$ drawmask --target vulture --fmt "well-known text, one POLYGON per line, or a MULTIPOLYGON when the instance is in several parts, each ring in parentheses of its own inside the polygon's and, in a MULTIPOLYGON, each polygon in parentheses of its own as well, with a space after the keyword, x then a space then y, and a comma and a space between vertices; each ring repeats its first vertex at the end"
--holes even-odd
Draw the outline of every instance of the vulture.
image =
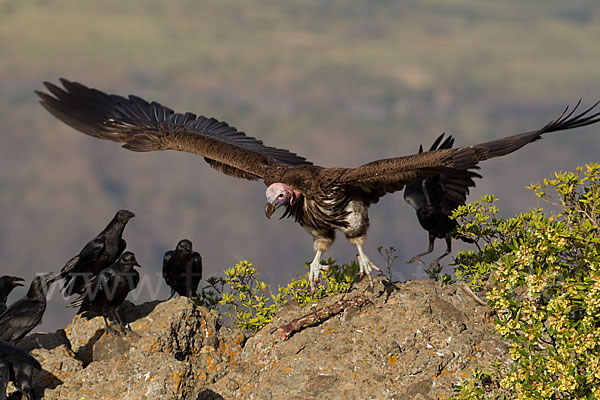
POLYGON ((99 314, 103 316, 108 331, 115 332, 107 320, 107 316, 112 320, 117 321, 122 332, 125 332, 126 326, 119 314, 119 309, 128 294, 136 288, 140 280, 140 275, 134 268, 140 266, 132 252, 126 250, 115 263, 104 269, 97 275, 89 281, 82 295, 77 299, 66 306, 71 307, 79 307, 77 314, 84 314, 87 318, 88 314, 99 314))
POLYGON ((42 367, 38 361, 26 351, 18 347, 12 345, 6 341, 0 340, 0 400, 6 399, 6 385, 8 381, 12 381, 17 389, 24 395, 27 400, 34 400, 37 398, 34 392, 32 382, 34 370, 42 371, 42 367))
POLYGON ((447 149, 440 149, 413 155, 376 160, 354 168, 328 168, 316 165, 289 151, 264 145, 262 141, 246 135, 225 122, 191 113, 177 113, 169 108, 133 95, 126 97, 108 94, 62 78, 62 87, 48 82, 43 83, 48 92, 36 91, 42 106, 53 115, 80 132, 98 138, 122 143, 125 149, 138 152, 165 150, 169 149, 193 153, 202 156, 210 166, 228 175, 249 180, 262 180, 266 186, 265 216, 269 219, 278 208, 284 208, 282 218, 291 217, 312 236, 315 255, 310 265, 309 278, 313 292, 319 280, 320 270, 328 268, 320 263, 322 254, 328 250, 334 241, 336 230, 342 232, 357 249, 361 277, 379 269, 372 263, 363 250, 369 225, 368 208, 386 194, 401 190, 408 184, 446 172, 473 168, 481 161, 508 154, 539 138, 545 133, 579 127, 598 122, 600 113, 590 114, 598 103, 582 113, 576 114, 567 108, 560 117, 540 129, 470 146, 447 149))
MULTIPOLYGON (((470 188, 475 186, 474 178, 482 178, 479 174, 466 168, 459 170, 449 170, 437 175, 431 176, 407 185, 404 191, 404 200, 415 208, 419 224, 429 233, 429 247, 426 251, 417 255, 407 262, 411 263, 417 261, 421 262, 420 257, 433 252, 436 238, 445 239, 447 246, 446 251, 434 260, 431 265, 438 264, 442 258, 450 254, 452 238, 459 239, 469 243, 474 243, 472 239, 456 233, 457 221, 449 217, 453 210, 460 205, 464 205, 470 188)), ((451 136, 444 138, 445 134, 443 132, 434 142, 429 150, 452 149, 455 139, 451 136)), ((418 154, 423 153, 423 148, 420 144, 418 154)), ((480 169, 476 165, 473 169, 480 169)))
POLYGON ((2 276, 0 279, 0 314, 2 314, 7 308, 6 304, 8 296, 12 291, 12 290, 18 286, 24 286, 21 282, 25 280, 19 277, 7 276, 2 276))
POLYGON ((47 305, 46 296, 49 287, 57 278, 54 273, 49 273, 34 278, 26 295, 9 306, 4 313, 0 314, 0 339, 8 342, 15 343, 20 340, 32 330, 41 323, 47 305))
POLYGON ((176 293, 181 296, 192 297, 196 295, 197 288, 202 278, 202 258, 200 254, 192 249, 192 241, 185 239, 178 242, 175 250, 167 251, 164 256, 162 273, 167 284, 171 289, 170 300, 176 293))
POLYGON ((63 286, 63 292, 66 296, 70 296, 74 294, 82 294, 88 281, 105 268, 113 264, 126 248, 126 242, 122 237, 123 231, 128 221, 136 215, 128 210, 119 210, 103 231, 85 245, 79 254, 70 259, 61 270, 60 277, 65 279, 63 286))

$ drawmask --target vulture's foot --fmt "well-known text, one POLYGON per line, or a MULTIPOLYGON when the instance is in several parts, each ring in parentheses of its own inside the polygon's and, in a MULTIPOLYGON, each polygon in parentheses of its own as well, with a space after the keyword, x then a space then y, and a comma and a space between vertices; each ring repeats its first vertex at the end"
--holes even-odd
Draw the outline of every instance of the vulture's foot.
POLYGON ((315 259, 310 265, 309 280, 311 287, 311 294, 314 294, 316 291, 316 286, 320 281, 320 277, 321 271, 327 272, 331 266, 327 265, 321 265, 320 260, 315 259))
POLYGON ((360 278, 361 280, 365 274, 368 278, 370 287, 373 288, 373 283, 372 279, 371 274, 373 270, 380 271, 380 269, 371 262, 369 258, 363 253, 358 255, 358 260, 360 268, 360 278))

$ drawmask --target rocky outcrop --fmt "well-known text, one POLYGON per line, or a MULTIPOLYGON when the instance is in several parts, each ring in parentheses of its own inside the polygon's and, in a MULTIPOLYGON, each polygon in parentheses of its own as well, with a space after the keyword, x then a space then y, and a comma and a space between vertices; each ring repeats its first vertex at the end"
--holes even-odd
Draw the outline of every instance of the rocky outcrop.
MULTIPOLYGON (((375 282, 375 289, 370 298, 372 304, 359 308, 350 308, 317 326, 311 327, 295 334, 287 341, 282 341, 276 329, 287 321, 306 314, 307 310, 291 304, 281 309, 276 320, 247 341, 237 365, 231 367, 226 377, 210 387, 226 399, 268 399, 272 398, 305 399, 437 399, 452 394, 452 385, 467 377, 473 368, 506 358, 507 349, 504 343, 491 334, 491 325, 485 308, 478 304, 457 285, 442 287, 431 281, 414 281, 393 285, 378 277, 375 282)), ((339 295, 323 300, 317 307, 333 303, 343 296, 339 295)), ((359 287, 347 297, 366 288, 359 287)))
POLYGON ((20 345, 30 350, 42 365, 43 371, 35 380, 36 393, 46 399, 69 400, 96 399, 197 399, 209 392, 206 388, 225 374, 228 368, 241 353, 244 336, 227 329, 218 329, 217 318, 202 307, 195 307, 188 298, 179 297, 166 302, 151 302, 136 306, 127 302, 122 312, 132 330, 125 335, 118 335, 106 331, 101 316, 90 320, 77 316, 67 328, 52 334, 38 334, 23 341, 20 345))
POLYGON ((273 399, 438 399, 452 394, 452 385, 469 375, 472 369, 507 357, 506 345, 491 333, 492 324, 486 308, 478 304, 457 285, 442 287, 431 281, 412 281, 393 285, 378 277, 373 292, 360 283, 349 293, 325 299, 311 308, 320 308, 361 293, 368 301, 360 307, 349 307, 325 321, 296 332, 285 341, 276 330, 287 322, 310 313, 311 307, 302 308, 291 302, 281 308, 275 320, 245 342, 242 333, 219 325, 215 315, 181 297, 165 302, 151 302, 136 306, 127 303, 124 313, 132 331, 123 336, 105 332, 102 318, 85 319, 76 316, 68 328, 55 333, 30 335, 21 342, 42 364, 44 370, 35 377, 36 393, 46 399, 273 399))

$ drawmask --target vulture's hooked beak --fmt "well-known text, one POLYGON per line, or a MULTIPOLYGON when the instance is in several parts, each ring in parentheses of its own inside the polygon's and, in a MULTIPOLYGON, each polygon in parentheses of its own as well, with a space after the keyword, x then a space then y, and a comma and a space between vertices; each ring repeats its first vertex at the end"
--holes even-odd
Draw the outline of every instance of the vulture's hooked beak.
POLYGON ((272 202, 267 202, 265 206, 265 214, 268 219, 270 219, 270 218, 275 211, 276 207, 275 206, 272 202))

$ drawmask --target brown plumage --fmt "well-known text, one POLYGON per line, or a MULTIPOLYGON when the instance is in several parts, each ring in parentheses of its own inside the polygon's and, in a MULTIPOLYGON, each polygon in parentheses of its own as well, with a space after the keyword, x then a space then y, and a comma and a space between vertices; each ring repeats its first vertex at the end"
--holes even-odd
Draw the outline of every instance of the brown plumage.
POLYGON ((179 114, 155 102, 149 103, 136 96, 123 97, 104 93, 61 78, 64 89, 46 82, 45 86, 50 93, 38 92, 42 106, 65 123, 90 136, 124 143, 123 147, 132 151, 177 150, 201 155, 210 166, 228 175, 253 180, 262 179, 267 186, 265 213, 269 218, 278 207, 285 206, 284 217, 292 217, 313 236, 316 254, 311 266, 310 278, 313 285, 318 281, 321 254, 331 246, 338 229, 357 247, 361 274, 377 269, 362 250, 369 224, 367 208, 385 194, 400 190, 407 184, 449 171, 473 168, 481 161, 510 153, 539 138, 544 133, 569 129, 598 122, 600 113, 588 115, 597 104, 579 115, 566 111, 558 118, 540 129, 476 145, 431 151, 414 155, 379 160, 354 168, 326 168, 313 165, 304 158, 285 150, 266 146, 259 140, 248 136, 223 122, 189 113, 179 114))

